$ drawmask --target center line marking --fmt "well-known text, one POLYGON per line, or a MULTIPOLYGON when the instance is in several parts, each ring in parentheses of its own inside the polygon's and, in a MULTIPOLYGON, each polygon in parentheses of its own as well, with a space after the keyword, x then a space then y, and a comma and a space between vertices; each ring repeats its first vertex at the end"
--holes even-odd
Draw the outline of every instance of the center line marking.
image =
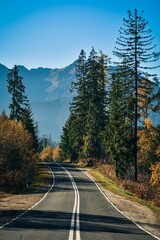
POLYGON ((76 240, 81 240, 80 233, 80 222, 79 218, 80 210, 80 197, 78 188, 73 177, 69 171, 65 168, 59 164, 58 164, 68 175, 70 179, 74 190, 75 196, 74 205, 72 214, 71 223, 70 229, 69 236, 68 240, 73 240, 74 238, 74 230, 76 233, 76 240))

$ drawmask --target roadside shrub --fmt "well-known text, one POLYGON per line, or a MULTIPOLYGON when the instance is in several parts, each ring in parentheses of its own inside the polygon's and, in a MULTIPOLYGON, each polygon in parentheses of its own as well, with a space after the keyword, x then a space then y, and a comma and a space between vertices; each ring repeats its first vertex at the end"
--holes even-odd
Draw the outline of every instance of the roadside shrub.
POLYGON ((152 172, 151 185, 149 181, 147 181, 147 180, 143 182, 137 182, 130 180, 126 179, 124 180, 120 178, 116 178, 115 172, 115 168, 113 164, 99 164, 98 168, 101 173, 105 176, 108 177, 114 181, 114 183, 128 192, 142 199, 151 201, 154 205, 159 206, 160 206, 160 184, 160 164, 158 161, 158 163, 154 165, 151 168, 152 172))
POLYGON ((100 170, 103 175, 107 176, 113 180, 116 180, 116 176, 114 164, 100 164, 99 167, 100 170))
POLYGON ((30 134, 26 131, 21 122, 17 123, 12 120, 9 120, 5 114, 0 115, 0 184, 7 184, 15 188, 25 186, 30 181, 31 181, 33 176, 35 172, 35 166, 36 160, 34 156, 34 151, 32 147, 32 138, 30 134))
POLYGON ((85 158, 81 159, 80 163, 81 161, 81 165, 85 166, 86 167, 96 167, 98 164, 98 159, 94 158, 85 158))
POLYGON ((58 161, 60 158, 60 148, 61 147, 57 146, 53 149, 53 157, 52 155, 53 159, 53 160, 58 161))
POLYGON ((46 161, 44 160, 52 161, 53 160, 52 155, 53 157, 53 150, 51 146, 47 146, 47 147, 43 149, 39 156, 40 159, 46 161))
POLYGON ((151 166, 150 170, 152 171, 151 179, 150 181, 151 185, 159 190, 160 190, 160 162, 156 162, 155 164, 151 166))

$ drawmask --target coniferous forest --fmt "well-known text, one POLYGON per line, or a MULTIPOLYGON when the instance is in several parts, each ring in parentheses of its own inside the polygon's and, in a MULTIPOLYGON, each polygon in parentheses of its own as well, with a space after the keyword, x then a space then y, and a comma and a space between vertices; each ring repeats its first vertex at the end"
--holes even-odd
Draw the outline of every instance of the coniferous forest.
POLYGON ((160 52, 155 52, 154 37, 148 26, 148 22, 143 18, 143 13, 139 12, 135 9, 134 11, 128 11, 128 16, 123 20, 123 24, 120 28, 113 54, 117 60, 113 64, 107 54, 100 51, 97 53, 93 46, 88 57, 84 50, 81 51, 76 62, 76 81, 72 83, 71 90, 74 94, 73 100, 70 105, 70 114, 63 129, 59 146, 55 146, 53 151, 52 141, 46 137, 39 139, 38 132, 38 126, 34 119, 29 100, 25 94, 25 87, 23 83, 23 77, 19 76, 19 71, 16 65, 8 72, 7 78, 8 90, 11 96, 10 111, 10 117, 4 111, 0 117, 0 185, 7 184, 15 188, 24 187, 33 181, 36 172, 36 168, 38 161, 38 157, 42 160, 68 160, 74 163, 81 163, 86 166, 93 166, 99 169, 104 175, 108 176, 128 190, 141 195, 140 197, 153 200, 156 205, 160 205, 159 195, 160 185, 160 125, 154 126, 150 119, 150 113, 160 111, 160 98, 159 77, 156 73, 156 70, 159 66, 158 61, 160 57, 160 52))
POLYGON ((160 111, 160 90, 155 92, 155 87, 158 83, 158 76, 154 73, 156 68, 158 68, 159 53, 154 52, 155 47, 151 30, 148 27, 148 22, 143 18, 143 14, 138 12, 136 9, 133 11, 128 11, 128 17, 123 20, 123 25, 120 29, 115 48, 113 52, 118 61, 114 63, 115 68, 109 69, 109 63, 108 56, 102 52, 97 53, 93 47, 87 59, 85 50, 82 50, 76 63, 76 74, 77 82, 72 84, 71 88, 76 94, 70 106, 70 115, 63 129, 60 145, 62 160, 69 159, 73 162, 81 161, 89 165, 98 166, 106 175, 110 175, 110 166, 114 170, 115 178, 141 183, 145 182, 144 189, 148 189, 146 198, 153 194, 153 189, 149 191, 152 185, 158 200, 158 191, 160 187, 160 125, 154 127, 149 117, 151 111, 160 111))

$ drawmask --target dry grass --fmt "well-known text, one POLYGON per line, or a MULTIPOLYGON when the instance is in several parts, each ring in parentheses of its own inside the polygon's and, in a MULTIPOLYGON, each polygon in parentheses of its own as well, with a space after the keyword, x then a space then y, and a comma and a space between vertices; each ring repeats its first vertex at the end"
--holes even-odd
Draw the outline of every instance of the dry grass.
POLYGON ((146 196, 146 191, 147 191, 144 186, 142 188, 142 184, 129 181, 128 182, 120 179, 116 179, 115 175, 113 174, 112 173, 113 170, 111 166, 107 166, 105 163, 105 167, 103 166, 100 167, 104 169, 103 170, 101 173, 101 169, 97 168, 92 168, 89 172, 95 179, 98 182, 105 188, 110 191, 121 196, 126 198, 127 199, 147 206, 151 209, 157 214, 158 218, 160 218, 160 207, 156 206, 153 201, 149 200, 145 200, 147 199, 143 196, 146 196), (139 198, 142 197, 144 198, 139 198))
POLYGON ((36 192, 43 192, 44 190, 44 188, 46 188, 50 185, 51 179, 52 177, 48 168, 45 162, 39 162, 37 165, 36 173, 33 181, 30 186, 29 186, 25 188, 16 190, 8 186, 0 186, 0 199, 4 198, 9 197, 20 194, 28 194, 36 192))
POLYGON ((28 209, 40 200, 48 190, 52 183, 52 175, 49 170, 45 163, 39 163, 37 169, 37 173, 35 177, 34 181, 31 186, 27 189, 20 190, 15 192, 9 192, 10 189, 5 187, 6 188, 1 188, 0 197, 0 223, 1 225, 8 221, 10 219, 17 216, 20 212, 20 211, 24 211, 28 209))

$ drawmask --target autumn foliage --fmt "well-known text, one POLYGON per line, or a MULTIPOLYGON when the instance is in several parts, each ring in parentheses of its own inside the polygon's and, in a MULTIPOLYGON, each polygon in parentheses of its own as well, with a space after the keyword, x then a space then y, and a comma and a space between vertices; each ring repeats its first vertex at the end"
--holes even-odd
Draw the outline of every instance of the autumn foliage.
POLYGON ((61 147, 57 146, 54 148, 53 148, 50 146, 46 146, 42 151, 39 156, 40 159, 44 161, 51 161, 53 160, 58 161, 60 157, 60 148, 61 147))
POLYGON ((152 185, 153 186, 157 188, 159 191, 160 189, 160 162, 157 162, 153 165, 152 165, 150 169, 151 169, 152 173, 151 179, 150 182, 152 185))
POLYGON ((32 142, 32 138, 30 134, 24 128, 21 122, 17 123, 13 120, 9 120, 5 114, 0 115, 0 184, 5 184, 9 185, 13 187, 19 187, 26 186, 30 180, 31 181, 35 171, 35 156, 32 142))
POLYGON ((60 147, 58 146, 56 146, 53 151, 53 156, 52 156, 54 161, 55 159, 56 161, 59 160, 60 156, 60 147))
POLYGON ((146 118, 144 124, 144 128, 138 131, 139 140, 138 143, 139 150, 138 153, 139 162, 139 166, 144 169, 144 168, 149 170, 150 166, 154 163, 156 162, 157 158, 156 150, 159 144, 158 139, 157 141, 158 134, 157 130, 154 128, 149 118, 146 118))
POLYGON ((42 151, 40 154, 40 156, 39 156, 41 160, 46 160, 51 161, 52 159, 53 150, 51 146, 46 146, 42 151))

